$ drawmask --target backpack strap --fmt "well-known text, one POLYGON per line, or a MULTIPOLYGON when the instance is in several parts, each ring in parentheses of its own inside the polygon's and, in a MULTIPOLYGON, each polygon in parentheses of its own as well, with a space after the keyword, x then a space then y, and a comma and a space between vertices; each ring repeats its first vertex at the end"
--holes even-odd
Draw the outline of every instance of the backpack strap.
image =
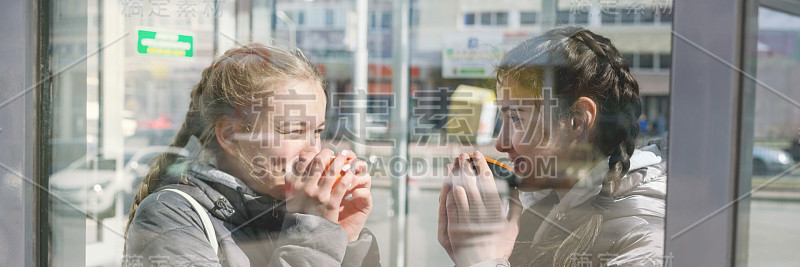
POLYGON ((174 192, 180 195, 184 198, 189 201, 192 207, 198 214, 201 220, 206 235, 216 255, 218 252, 219 246, 215 230, 213 226, 205 208, 200 204, 192 197, 184 192, 177 189, 168 188, 160 191, 169 191, 174 192))

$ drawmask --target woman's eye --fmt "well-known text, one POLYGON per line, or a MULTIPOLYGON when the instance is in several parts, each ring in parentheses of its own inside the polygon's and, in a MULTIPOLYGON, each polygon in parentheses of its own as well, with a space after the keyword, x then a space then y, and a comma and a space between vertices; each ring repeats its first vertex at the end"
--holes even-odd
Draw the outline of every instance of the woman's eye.
POLYGON ((292 134, 303 134, 304 132, 304 130, 293 130, 288 133, 292 134))
POLYGON ((323 129, 316 129, 315 132, 315 134, 320 134, 325 130, 323 129))

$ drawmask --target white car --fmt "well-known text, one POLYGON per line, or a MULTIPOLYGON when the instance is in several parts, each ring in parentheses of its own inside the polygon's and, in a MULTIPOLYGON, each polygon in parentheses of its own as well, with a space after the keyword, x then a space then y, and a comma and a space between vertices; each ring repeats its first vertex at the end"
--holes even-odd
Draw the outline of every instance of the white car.
POLYGON ((780 173, 792 167, 795 163, 791 155, 785 151, 764 147, 754 146, 753 151, 753 167, 752 165, 753 174, 762 175, 780 173))
POLYGON ((154 146, 141 149, 125 155, 122 172, 118 175, 116 164, 116 160, 99 157, 84 157, 50 176, 50 191, 53 197, 55 211, 78 211, 83 212, 88 216, 100 219, 114 216, 116 201, 120 198, 125 199, 125 205, 129 203, 129 199, 138 186, 137 180, 140 181, 149 168, 150 160, 165 152, 187 156, 188 152, 182 148, 162 146, 154 146))
POLYGON ((142 180, 148 173, 152 164, 152 160, 156 157, 164 153, 170 153, 185 157, 189 155, 189 151, 183 148, 167 146, 153 146, 143 148, 137 151, 126 166, 125 169, 127 176, 122 189, 124 201, 123 211, 128 211, 132 202, 134 196, 142 180))

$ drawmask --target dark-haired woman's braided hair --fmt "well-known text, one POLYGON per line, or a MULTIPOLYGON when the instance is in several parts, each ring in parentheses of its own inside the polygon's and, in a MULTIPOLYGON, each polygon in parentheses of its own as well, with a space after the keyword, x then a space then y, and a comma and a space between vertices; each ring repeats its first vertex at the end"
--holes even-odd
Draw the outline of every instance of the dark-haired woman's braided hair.
POLYGON ((534 254, 528 261, 520 264, 535 266, 572 266, 573 255, 586 253, 594 244, 603 221, 603 215, 613 203, 613 199, 621 179, 629 170, 631 156, 635 148, 635 140, 639 131, 637 120, 641 113, 638 84, 631 74, 629 66, 609 39, 585 29, 574 27, 565 27, 551 30, 538 37, 526 41, 514 48, 505 55, 498 68, 497 75, 498 80, 502 85, 507 80, 512 80, 523 87, 535 90, 542 87, 544 69, 551 69, 555 80, 553 95, 567 104, 559 106, 565 114, 568 108, 580 97, 587 97, 596 102, 598 109, 594 129, 588 141, 601 153, 608 157, 609 170, 604 179, 600 192, 592 202, 595 212, 587 217, 582 224, 571 233, 551 233, 533 249, 534 254))

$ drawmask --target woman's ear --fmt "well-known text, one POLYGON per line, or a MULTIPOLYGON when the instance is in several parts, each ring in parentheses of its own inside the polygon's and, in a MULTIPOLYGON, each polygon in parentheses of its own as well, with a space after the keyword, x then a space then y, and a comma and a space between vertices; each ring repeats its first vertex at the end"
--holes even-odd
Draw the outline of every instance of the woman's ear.
POLYGON ((571 129, 581 133, 586 134, 592 127, 596 119, 597 111, 597 106, 595 102, 591 99, 587 97, 579 97, 572 106, 573 115, 571 119, 571 129))
POLYGON ((229 120, 227 118, 223 117, 215 123, 215 133, 217 141, 224 151, 231 156, 235 155, 234 149, 235 143, 235 133, 234 124, 229 120))

